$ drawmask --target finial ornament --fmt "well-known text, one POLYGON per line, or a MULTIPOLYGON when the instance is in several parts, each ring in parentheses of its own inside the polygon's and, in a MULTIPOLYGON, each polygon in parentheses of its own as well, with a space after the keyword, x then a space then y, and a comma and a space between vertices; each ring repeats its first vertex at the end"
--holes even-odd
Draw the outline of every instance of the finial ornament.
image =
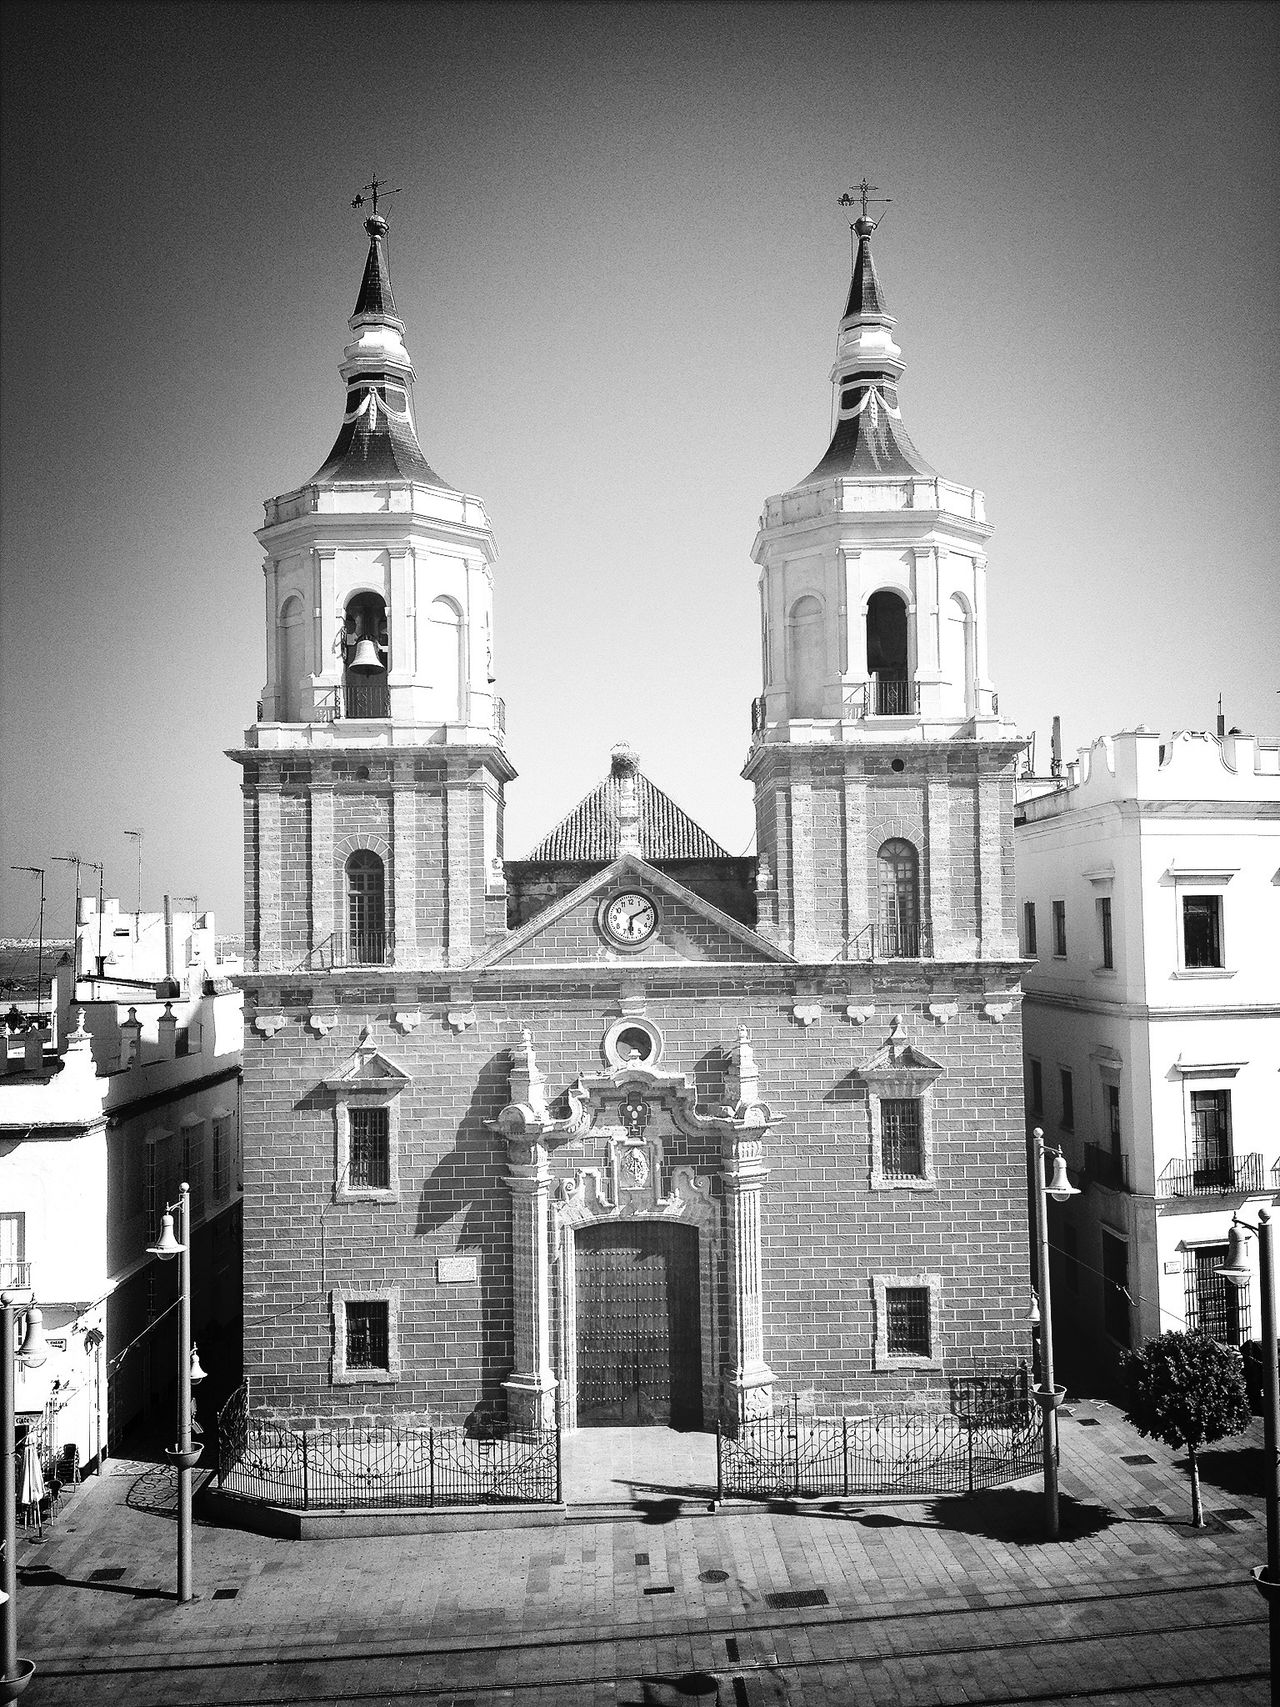
POLYGON ((861 204, 861 216, 850 223, 851 239, 851 260, 856 260, 856 238, 872 235, 885 215, 883 213, 874 221, 870 219, 868 211, 870 203, 874 202, 887 208, 891 203, 890 198, 883 198, 873 194, 879 187, 870 184, 864 177, 860 184, 850 191, 845 192, 839 199, 839 206, 852 209, 859 200, 861 204))
MULTIPOLYGON (((370 196, 372 207, 371 220, 379 222, 380 227, 385 231, 386 225, 385 216, 378 216, 378 200, 380 192, 384 197, 392 194, 401 193, 400 188, 388 189, 375 175, 370 182, 359 190, 351 204, 353 209, 359 210, 366 205, 366 195, 370 196)), ((366 220, 366 229, 370 230, 370 221, 366 220)))

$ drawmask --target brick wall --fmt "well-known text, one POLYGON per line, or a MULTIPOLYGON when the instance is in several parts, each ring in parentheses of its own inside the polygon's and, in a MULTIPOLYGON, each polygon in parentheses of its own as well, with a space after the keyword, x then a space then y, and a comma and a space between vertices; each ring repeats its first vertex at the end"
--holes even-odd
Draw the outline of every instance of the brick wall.
MULTIPOLYGON (((499 1408, 512 1360, 510 1207, 504 1148, 486 1124, 508 1100, 509 1049, 528 1023, 552 1094, 603 1066, 601 1036, 620 1011, 620 973, 584 968, 563 983, 521 982, 513 971, 488 975, 475 986, 476 1024, 456 1034, 444 1020, 450 994, 445 984, 347 1003, 326 1037, 304 1024, 313 1004, 332 1006, 332 992, 271 990, 272 1003, 293 994, 285 1025, 269 1039, 250 1029, 245 1054, 245 1356, 254 1402, 308 1416, 413 1410, 457 1421, 479 1406, 499 1408), (400 1196, 392 1204, 334 1203, 335 1143, 333 1096, 321 1083, 347 1066, 366 1023, 378 1045, 413 1081, 400 1095, 400 1196), (403 1377, 395 1386, 330 1387, 330 1290, 363 1285, 400 1285, 403 1377), (461 1252, 477 1257, 477 1282, 436 1285, 435 1259, 461 1252), (402 1037, 390 1023, 393 1011, 411 1005, 422 1011, 419 1028, 402 1037)), ((826 1402, 898 1398, 938 1382, 936 1374, 873 1371, 872 1273, 937 1273, 944 1285, 941 1353, 949 1366, 1027 1355, 1027 1248, 1018 1013, 996 1022, 984 1015, 981 990, 948 988, 960 1011, 948 1025, 928 1017, 926 993, 880 977, 802 993, 822 1011, 812 1026, 796 1021, 794 972, 763 968, 711 982, 650 974, 644 1012, 665 1034, 661 1071, 689 1073, 705 1103, 725 1102, 725 1050, 747 1024, 761 1069, 761 1092, 777 1119, 765 1145, 771 1173, 762 1202, 765 1351, 784 1390, 815 1388, 826 1402), (865 1103, 855 1070, 882 1045, 893 1013, 902 1013, 910 1039, 943 1066, 935 1091, 936 1191, 872 1191, 865 1103), (849 1021, 845 1006, 875 1002, 875 1015, 862 1027, 849 1021)), ((670 1134, 667 1163, 688 1162, 717 1181, 718 1156, 703 1141, 670 1134)), ((604 1143, 588 1134, 577 1149, 555 1152, 556 1175, 605 1162, 604 1143)), ((723 1341, 727 1305, 721 1245, 715 1302, 723 1341)))

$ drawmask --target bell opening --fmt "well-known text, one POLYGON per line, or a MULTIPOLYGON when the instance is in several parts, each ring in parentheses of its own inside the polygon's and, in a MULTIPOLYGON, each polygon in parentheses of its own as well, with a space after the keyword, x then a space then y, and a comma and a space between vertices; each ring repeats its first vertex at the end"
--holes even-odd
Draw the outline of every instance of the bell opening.
POLYGON ((389 630, 385 602, 380 594, 366 591, 353 596, 345 606, 343 631, 344 685, 344 714, 348 717, 385 717, 389 715, 389 630))

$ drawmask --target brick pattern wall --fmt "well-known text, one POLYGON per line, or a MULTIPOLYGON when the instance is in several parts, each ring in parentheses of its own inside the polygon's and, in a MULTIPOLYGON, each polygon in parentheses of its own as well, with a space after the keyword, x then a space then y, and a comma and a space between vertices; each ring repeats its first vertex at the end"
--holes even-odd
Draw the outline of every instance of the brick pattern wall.
MULTIPOLYGON (((487 975, 475 988, 476 1024, 456 1035, 445 1022, 447 983, 350 1001, 327 1036, 318 1037, 304 1025, 312 1004, 332 1006, 333 996, 312 988, 250 993, 248 1006, 284 1007, 287 1023, 269 1039, 249 1029, 245 1054, 245 1357, 254 1403, 304 1416, 413 1411, 458 1421, 477 1408, 500 1409, 512 1358, 511 1213, 504 1146, 486 1124, 508 1100, 509 1048, 529 1024, 550 1092, 559 1095, 578 1075, 602 1070, 602 1034, 620 1012, 620 972, 585 968, 560 985, 521 982, 513 970, 487 975), (412 1077, 400 1100, 400 1198, 392 1204, 334 1203, 335 1131, 332 1094, 320 1082, 346 1067, 366 1022, 383 1052, 412 1077), (400 1286, 403 1377, 394 1386, 331 1387, 329 1294, 361 1286, 400 1286), (478 1282, 436 1285, 435 1259, 460 1253, 477 1256, 478 1282), (398 1006, 421 1009, 421 1027, 402 1038, 389 1023, 398 1006)), ((726 1101, 726 1049, 746 1023, 761 1067, 761 1090, 778 1122, 765 1143, 771 1174, 762 1199, 765 1350, 784 1392, 814 1388, 825 1402, 894 1401, 938 1383, 937 1373, 873 1371, 872 1274, 922 1272, 943 1276, 942 1357, 951 1368, 1027 1355, 1027 1239, 1018 1009, 1000 1024, 984 1016, 978 987, 960 997, 958 1018, 943 1026, 927 1016, 927 997, 889 979, 805 996, 822 1007, 817 1024, 797 1023, 795 975, 764 967, 711 982, 653 974, 646 981, 645 1013, 665 1034, 661 1070, 692 1074, 704 1103, 726 1101), (874 1055, 899 1011, 912 1040, 943 1065, 935 1090, 936 1192, 871 1192, 869 1133, 856 1067, 874 1055), (876 1005, 875 1018, 860 1028, 843 1011, 852 1000, 876 1005)), ((688 1164, 718 1180, 719 1157, 700 1139, 668 1135, 667 1164, 688 1164)), ((553 1156, 556 1176, 605 1161, 604 1143, 591 1135, 553 1156)), ((726 1341, 727 1302, 721 1245, 715 1303, 720 1344, 726 1341)))

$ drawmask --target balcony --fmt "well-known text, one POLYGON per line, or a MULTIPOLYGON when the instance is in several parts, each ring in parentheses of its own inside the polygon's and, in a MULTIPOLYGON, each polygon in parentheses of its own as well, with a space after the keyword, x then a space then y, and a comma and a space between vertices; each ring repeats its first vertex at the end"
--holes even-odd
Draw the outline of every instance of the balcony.
POLYGON ((915 716, 919 714, 920 697, 918 684, 905 680, 887 679, 877 675, 854 689, 843 700, 843 713, 846 718, 865 718, 871 716, 915 716))
POLYGON ((900 924, 890 925, 869 925, 846 942, 838 959, 861 962, 907 959, 932 959, 932 948, 929 930, 921 924, 900 924))
POLYGON ((32 1286, 32 1264, 26 1260, 4 1259, 0 1261, 0 1292, 28 1292, 32 1286))
POLYGON ((394 942, 392 933, 385 931, 365 931, 354 933, 335 933, 309 951, 300 969, 319 971, 366 966, 381 966, 394 964, 394 942))
POLYGON ((1161 1172, 1158 1183, 1158 1196, 1188 1198, 1258 1193, 1265 1190, 1263 1157, 1260 1153, 1199 1162, 1180 1160, 1170 1162, 1161 1172))
POLYGON ((1128 1172, 1128 1159, 1122 1154, 1114 1154, 1110 1147, 1087 1142, 1084 1147, 1085 1157, 1084 1166, 1087 1182, 1111 1190, 1125 1192, 1131 1190, 1128 1172))

